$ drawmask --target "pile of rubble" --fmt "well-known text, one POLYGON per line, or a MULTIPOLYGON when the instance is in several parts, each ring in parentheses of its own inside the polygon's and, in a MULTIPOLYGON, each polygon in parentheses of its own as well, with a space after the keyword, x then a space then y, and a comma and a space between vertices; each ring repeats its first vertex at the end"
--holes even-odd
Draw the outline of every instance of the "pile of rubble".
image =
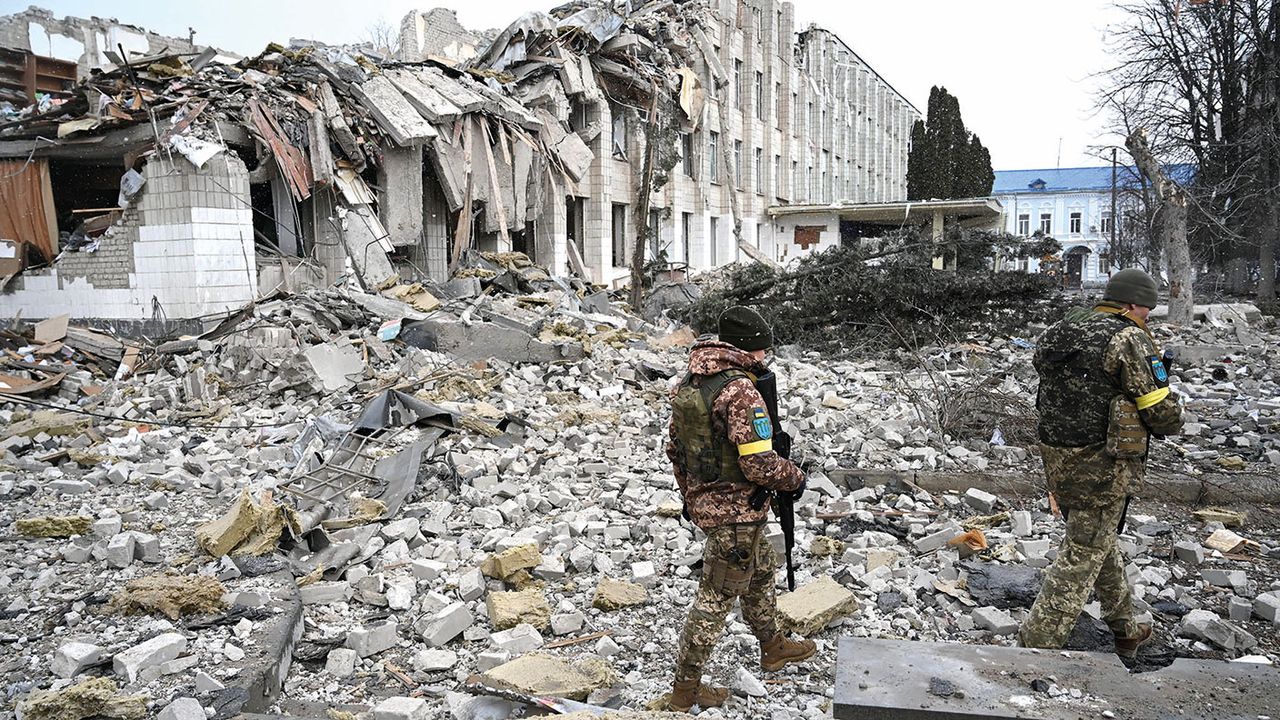
MULTIPOLYGON (((700 573, 701 535, 685 521, 665 453, 666 398, 693 339, 687 328, 659 328, 627 315, 604 294, 552 277, 517 255, 477 256, 449 283, 394 288, 379 294, 334 289, 263 299, 203 335, 139 347, 131 376, 116 378, 112 366, 83 368, 91 394, 58 387, 9 399, 0 414, 10 429, 0 460, 0 524, 7 529, 0 630, 7 704, 24 717, 220 717, 273 707, 299 715, 372 710, 372 717, 506 717, 530 705, 561 711, 643 707, 666 689, 679 630, 700 573)), ((757 643, 735 616, 708 672, 736 689, 721 717, 817 718, 830 713, 837 635, 1011 644, 1063 526, 1037 494, 992 492, 1037 474, 1033 437, 1026 431, 1034 390, 1029 341, 974 338, 962 344, 879 362, 831 361, 786 347, 777 360, 786 420, 810 473, 809 491, 797 507, 797 591, 779 598, 785 626, 819 641, 814 661, 766 680, 756 663, 757 643)), ((1193 519, 1180 508, 1140 503, 1121 538, 1139 610, 1156 618, 1160 641, 1141 660, 1154 666, 1179 655, 1277 660, 1280 544, 1268 509, 1215 509, 1193 519)), ((1157 442, 1155 483, 1214 470, 1229 450, 1249 471, 1268 465, 1277 446, 1275 392, 1280 370, 1263 348, 1277 339, 1274 327, 1246 317, 1232 348, 1174 370, 1201 434, 1157 442)), ((1072 642, 1104 651, 1110 640, 1094 604, 1072 642)), ((1178 335, 1188 347, 1227 332, 1210 321, 1178 335)), ((1071 689, 1044 682, 1043 701, 1072 703, 1071 689)), ((28 352, 15 378, 56 361, 28 352)))

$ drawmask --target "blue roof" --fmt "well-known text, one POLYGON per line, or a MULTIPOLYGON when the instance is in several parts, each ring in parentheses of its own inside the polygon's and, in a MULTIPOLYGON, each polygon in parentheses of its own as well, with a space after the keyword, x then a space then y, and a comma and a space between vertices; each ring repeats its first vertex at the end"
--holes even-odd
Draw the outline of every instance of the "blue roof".
MULTIPOLYGON (((1111 189, 1111 165, 1094 167, 1014 170, 995 170, 995 179, 991 195, 1026 193, 1082 191, 1099 191, 1111 189)), ((1122 165, 1117 168, 1117 183, 1121 188, 1139 185, 1136 167, 1122 165)), ((1195 175, 1195 165, 1183 164, 1166 166, 1166 171, 1181 182, 1189 182, 1195 175)))

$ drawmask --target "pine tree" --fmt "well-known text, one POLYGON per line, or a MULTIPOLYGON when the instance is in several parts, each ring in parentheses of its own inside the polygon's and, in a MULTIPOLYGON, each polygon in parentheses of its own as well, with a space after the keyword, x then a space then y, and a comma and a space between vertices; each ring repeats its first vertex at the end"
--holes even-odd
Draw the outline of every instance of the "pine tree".
POLYGON ((994 179, 989 153, 977 137, 967 130, 962 120, 958 99, 948 93, 944 87, 935 86, 931 89, 925 123, 917 121, 912 131, 912 145, 908 160, 908 200, 948 199, 989 195, 994 179))

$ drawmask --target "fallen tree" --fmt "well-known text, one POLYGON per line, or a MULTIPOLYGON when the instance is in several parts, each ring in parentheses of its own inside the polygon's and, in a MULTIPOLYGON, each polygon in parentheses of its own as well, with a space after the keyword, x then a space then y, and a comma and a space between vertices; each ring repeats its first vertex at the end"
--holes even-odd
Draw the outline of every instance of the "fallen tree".
POLYGON ((684 319, 699 332, 714 332, 719 314, 729 306, 740 304, 755 307, 774 327, 777 344, 797 344, 827 350, 844 348, 881 349, 913 347, 942 340, 958 340, 971 333, 1006 333, 1023 328, 1028 322, 1047 320, 1056 313, 1053 306, 1043 302, 1054 288, 1052 280, 1041 275, 1018 272, 943 272, 919 262, 921 247, 911 243, 888 251, 870 253, 850 248, 837 248, 804 258, 792 269, 780 271, 758 264, 730 268, 719 284, 684 311, 684 319), (889 258, 877 265, 873 260, 889 258))

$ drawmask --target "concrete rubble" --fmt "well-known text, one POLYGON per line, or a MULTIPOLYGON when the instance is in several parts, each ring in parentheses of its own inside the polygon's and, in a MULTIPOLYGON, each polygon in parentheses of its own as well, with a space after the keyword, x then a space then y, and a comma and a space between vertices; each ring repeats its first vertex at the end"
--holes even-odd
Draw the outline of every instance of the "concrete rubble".
MULTIPOLYGON (((473 257, 468 268, 494 270, 461 302, 436 283, 422 288, 442 301, 435 315, 471 327, 489 325, 568 350, 536 363, 508 342, 484 347, 465 360, 379 330, 422 313, 394 297, 345 288, 266 298, 205 334, 144 349, 130 377, 95 378, 99 391, 85 400, 59 390, 33 397, 84 420, 50 420, 19 400, 0 407, 0 419, 32 431, 0 454, 0 521, 7 530, 0 629, 8 706, 37 708, 89 681, 102 703, 144 703, 144 713, 186 717, 194 702, 215 718, 272 710, 312 716, 328 708, 380 717, 438 717, 464 707, 518 707, 520 700, 466 695, 472 674, 511 692, 555 695, 591 705, 639 709, 667 689, 682 622, 698 582, 703 535, 679 517, 679 496, 664 453, 667 392, 681 371, 687 345, 665 342, 679 327, 645 323, 611 301, 583 310, 588 288, 552 278, 523 282, 511 293, 494 283, 516 257, 473 257), (361 349, 350 387, 331 391, 306 350, 332 344, 361 349), (59 492, 53 481, 85 483, 86 493, 59 492), (191 394, 188 379, 202 371, 211 382, 191 394), (71 449, 97 457, 86 464, 70 457, 71 449)), ((796 508, 797 591, 778 597, 784 625, 818 642, 816 659, 772 684, 756 663, 758 644, 736 610, 707 672, 736 691, 721 717, 822 718, 830 711, 837 637, 1011 646, 1064 528, 1042 495, 1030 416, 1034 381, 1027 344, 1000 337, 972 337, 961 345, 922 349, 931 371, 894 357, 830 360, 791 346, 777 351, 784 420, 809 471, 809 490, 796 508), (920 414, 918 395, 940 371, 957 387, 978 378, 993 384, 1003 407, 962 436, 943 434, 920 414), (950 542, 978 530, 984 547, 950 542)), ((1229 452, 1245 465, 1238 477, 1274 473, 1267 454, 1277 443, 1279 369, 1272 355, 1245 349, 1232 361, 1175 366, 1175 381, 1200 432, 1154 443, 1146 498, 1135 503, 1119 540, 1138 611, 1158 627, 1148 664, 1179 657, 1279 659, 1280 544, 1270 510, 1229 498, 1212 501, 1225 510, 1249 511, 1232 531, 1173 502, 1188 481, 1207 489, 1227 480, 1217 460, 1229 452)), ((1274 326, 1259 320, 1250 332, 1276 343, 1274 326)), ((1101 609, 1088 604, 1081 627, 1095 629, 1101 609)), ((1213 327, 1182 331, 1198 343, 1213 327)), ((771 525, 767 537, 781 551, 782 535, 771 525)), ((1086 638, 1109 643, 1104 625, 1086 638)))

